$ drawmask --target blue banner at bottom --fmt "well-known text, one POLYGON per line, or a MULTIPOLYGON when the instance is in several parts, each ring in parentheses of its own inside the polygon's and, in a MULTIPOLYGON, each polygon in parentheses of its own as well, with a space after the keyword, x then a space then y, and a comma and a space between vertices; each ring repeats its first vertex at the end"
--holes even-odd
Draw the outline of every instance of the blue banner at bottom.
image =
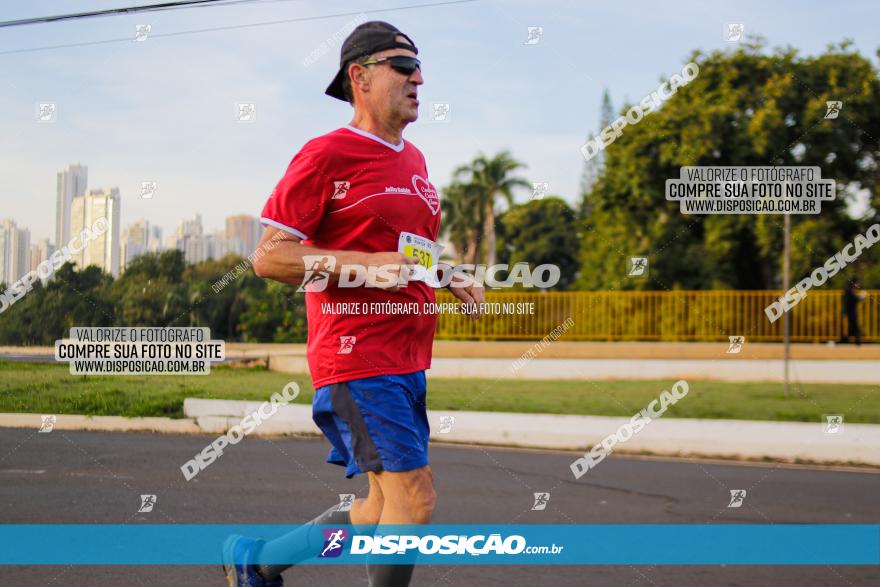
POLYGON ((249 562, 284 564, 363 564, 367 562, 435 564, 651 565, 880 565, 880 525, 671 525, 419 525, 367 527, 351 526, 228 525, 46 525, 0 525, 0 565, 57 565, 140 565, 221 564, 225 545, 225 558, 241 558, 249 541, 230 539, 234 535, 277 541, 248 552, 249 562))

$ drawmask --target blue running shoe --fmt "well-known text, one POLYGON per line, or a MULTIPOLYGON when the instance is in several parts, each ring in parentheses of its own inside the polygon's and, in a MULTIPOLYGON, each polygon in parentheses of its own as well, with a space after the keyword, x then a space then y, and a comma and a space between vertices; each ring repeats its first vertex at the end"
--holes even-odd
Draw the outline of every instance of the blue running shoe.
POLYGON ((258 549, 265 541, 238 535, 230 535, 223 544, 222 555, 223 570, 230 587, 283 587, 283 580, 281 576, 270 581, 263 579, 258 573, 255 566, 251 562, 258 549))

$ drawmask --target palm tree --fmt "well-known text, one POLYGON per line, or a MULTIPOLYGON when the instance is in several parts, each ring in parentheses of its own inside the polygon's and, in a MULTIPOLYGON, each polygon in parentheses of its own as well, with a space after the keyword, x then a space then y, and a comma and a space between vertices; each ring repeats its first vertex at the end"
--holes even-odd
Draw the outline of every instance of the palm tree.
POLYGON ((509 176, 514 170, 525 167, 524 163, 514 160, 509 151, 504 150, 489 159, 482 153, 469 164, 458 167, 454 172, 455 181, 474 186, 476 197, 474 202, 482 217, 482 241, 485 245, 485 260, 487 265, 493 265, 495 261, 495 203, 498 196, 502 196, 509 205, 513 204, 512 188, 520 186, 530 188, 531 184, 519 177, 509 176))
POLYGON ((477 184, 454 182, 443 190, 443 197, 440 202, 443 216, 443 232, 449 239, 455 251, 455 257, 454 261, 456 265, 464 263, 475 264, 478 248, 480 227, 482 223, 482 210, 479 204, 479 192, 477 184))

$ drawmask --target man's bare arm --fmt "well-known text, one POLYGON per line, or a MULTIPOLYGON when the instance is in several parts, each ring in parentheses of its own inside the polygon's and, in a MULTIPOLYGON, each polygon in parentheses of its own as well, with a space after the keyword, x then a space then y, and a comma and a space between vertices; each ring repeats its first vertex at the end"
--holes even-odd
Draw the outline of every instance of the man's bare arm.
POLYGON ((255 254, 254 269, 257 276, 292 285, 301 285, 307 269, 303 257, 307 255, 328 256, 335 257, 336 262, 331 273, 331 279, 337 279, 342 265, 378 266, 391 264, 398 265, 412 265, 417 261, 398 252, 367 253, 356 251, 328 250, 302 244, 299 237, 268 225, 265 230, 255 254))

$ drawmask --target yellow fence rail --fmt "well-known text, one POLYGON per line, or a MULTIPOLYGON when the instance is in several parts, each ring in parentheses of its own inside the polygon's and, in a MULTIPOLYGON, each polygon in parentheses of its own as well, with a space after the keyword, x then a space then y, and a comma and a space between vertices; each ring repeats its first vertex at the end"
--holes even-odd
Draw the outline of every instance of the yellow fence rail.
MULTIPOLYGON (((771 323, 763 310, 781 295, 782 291, 717 291, 602 291, 580 292, 486 292, 486 301, 492 311, 476 322, 460 315, 440 314, 436 334, 437 339, 476 340, 539 340, 557 328, 557 333, 564 330, 561 340, 635 341, 727 341, 729 336, 742 335, 749 341, 783 341, 783 318, 771 323), (521 313, 526 307, 534 313, 521 313), (560 326, 570 318, 567 326, 560 326)), ((847 323, 841 312, 842 292, 838 290, 812 291, 790 311, 792 341, 821 342, 838 339, 847 323)), ((880 342, 880 290, 867 290, 865 299, 859 304, 859 322, 864 342, 880 342)), ((437 303, 452 303, 457 301, 450 293, 444 291, 437 294, 437 303)))

